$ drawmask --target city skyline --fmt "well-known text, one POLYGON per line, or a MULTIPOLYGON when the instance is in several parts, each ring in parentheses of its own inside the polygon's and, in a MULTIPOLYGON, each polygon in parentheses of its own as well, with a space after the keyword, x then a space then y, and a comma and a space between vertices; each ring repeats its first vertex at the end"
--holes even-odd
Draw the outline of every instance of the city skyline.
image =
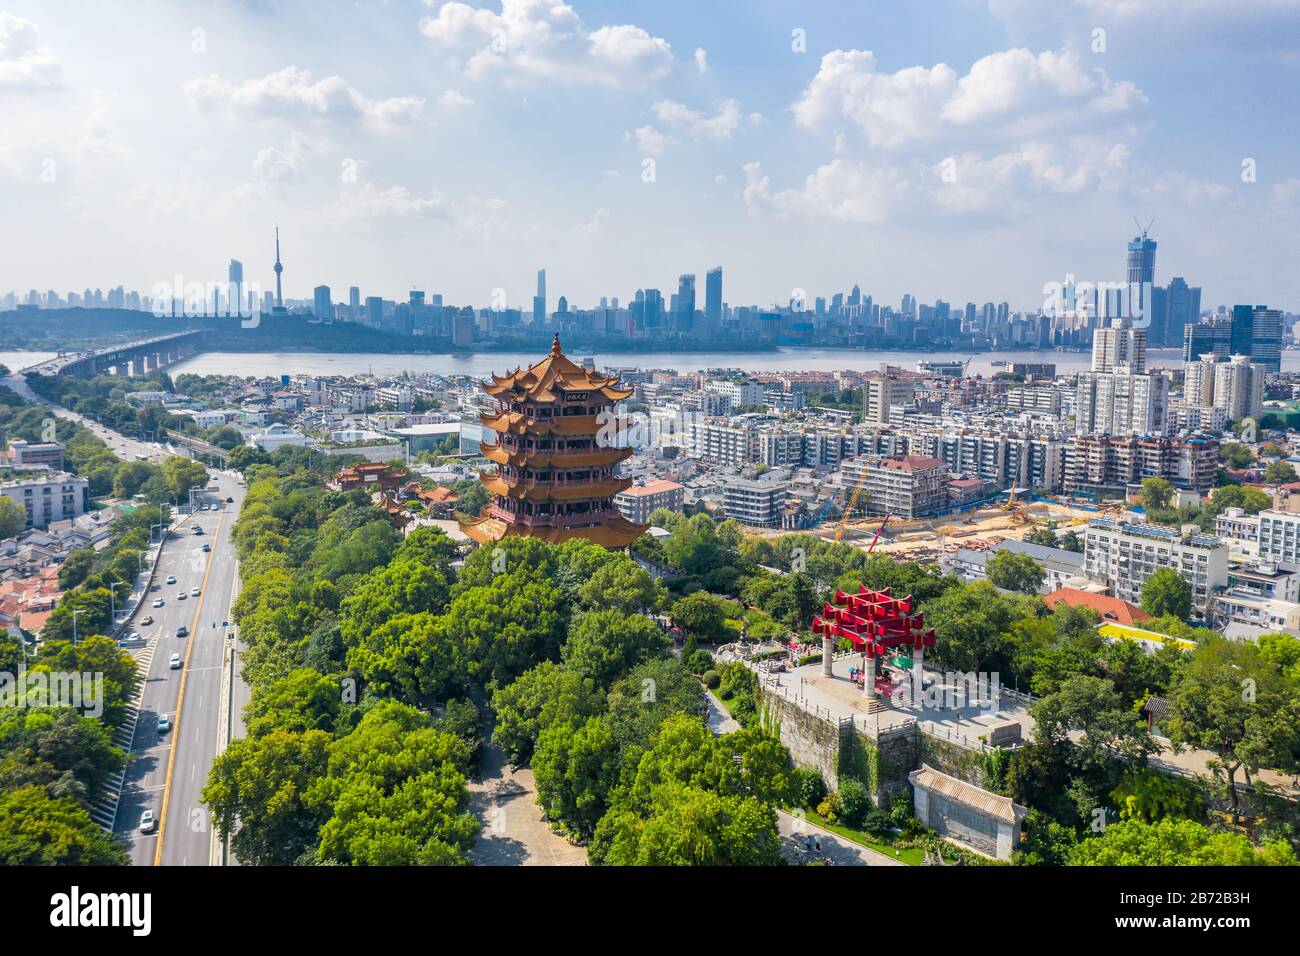
POLYGON ((552 294, 580 303, 669 282, 689 260, 696 275, 722 262, 734 302, 765 304, 858 281, 881 299, 966 297, 1033 309, 1043 285, 1069 272, 1096 282, 1124 280, 1113 237, 1137 218, 1157 221, 1162 265, 1202 286, 1208 303, 1257 301, 1297 309, 1296 273, 1285 252, 1300 188, 1298 148, 1272 119, 1284 112, 1276 91, 1296 86, 1294 3, 1194 4, 1170 19, 1168 5, 1086 1, 1031 13, 1025 3, 939 3, 918 11, 764 8, 696 23, 679 4, 627 11, 601 1, 554 7, 514 0, 502 6, 399 2, 372 16, 287 2, 203 11, 157 5, 106 54, 102 13, 55 4, 9 3, 0 14, 0 93, 12 134, 0 151, 0 196, 29 227, 5 260, 25 288, 65 288, 67 260, 95 262, 92 285, 146 288, 177 273, 212 282, 235 257, 264 290, 274 280, 268 237, 277 221, 285 232, 287 298, 310 299, 314 286, 441 290, 449 301, 486 302, 497 287, 527 312, 538 266, 548 269, 552 294), (401 51, 376 63, 343 52, 342 38, 401 51), (1154 24, 1184 41, 1177 54, 1141 41, 1154 24))

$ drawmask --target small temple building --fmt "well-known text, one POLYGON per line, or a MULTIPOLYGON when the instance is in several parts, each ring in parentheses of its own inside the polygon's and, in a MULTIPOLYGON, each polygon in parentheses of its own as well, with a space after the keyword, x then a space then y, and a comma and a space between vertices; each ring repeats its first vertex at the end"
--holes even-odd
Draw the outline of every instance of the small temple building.
POLYGON ((557 333, 549 354, 537 364, 502 377, 494 374, 483 390, 495 400, 496 412, 480 416, 483 425, 497 435, 497 444, 481 443, 481 453, 498 467, 496 473, 479 476, 491 500, 484 516, 460 522, 463 532, 479 543, 495 542, 512 535, 534 537, 554 544, 579 537, 611 549, 624 549, 646 530, 646 525, 629 522, 617 509, 613 497, 633 484, 631 479, 617 477, 617 465, 632 455, 632 449, 600 445, 598 435, 615 405, 634 394, 632 389, 619 387, 619 376, 601 376, 564 356, 557 333))

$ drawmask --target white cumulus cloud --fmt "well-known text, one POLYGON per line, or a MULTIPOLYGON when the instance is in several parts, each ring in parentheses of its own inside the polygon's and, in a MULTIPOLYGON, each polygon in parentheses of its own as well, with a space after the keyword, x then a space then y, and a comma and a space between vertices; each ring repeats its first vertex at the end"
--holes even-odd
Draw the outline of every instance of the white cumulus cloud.
POLYGON ((674 61, 669 43, 636 25, 605 25, 589 31, 572 7, 558 0, 501 0, 500 12, 461 3, 425 0, 426 5, 437 8, 436 14, 419 21, 423 36, 459 57, 465 73, 474 78, 497 76, 510 83, 526 83, 544 80, 637 87, 668 74, 674 61))
POLYGON ((185 85, 186 95, 199 107, 255 117, 309 118, 334 122, 366 121, 381 125, 393 125, 409 122, 419 114, 424 104, 423 98, 408 96, 374 99, 368 97, 337 75, 314 79, 310 71, 291 66, 259 78, 234 83, 216 74, 194 79, 185 85))
POLYGON ((5 13, 0 13, 0 93, 37 92, 57 89, 62 86, 62 66, 57 57, 42 43, 38 26, 31 21, 5 13))

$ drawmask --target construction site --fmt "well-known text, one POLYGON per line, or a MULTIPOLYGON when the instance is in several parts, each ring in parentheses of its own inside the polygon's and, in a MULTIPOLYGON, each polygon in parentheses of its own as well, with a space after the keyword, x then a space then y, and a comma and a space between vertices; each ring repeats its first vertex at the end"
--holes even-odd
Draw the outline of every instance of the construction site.
POLYGON ((1092 518, 1122 513, 1122 504, 1114 501, 1101 506, 1048 499, 1023 497, 1022 489, 1012 488, 998 501, 956 512, 906 519, 890 515, 866 514, 853 489, 849 487, 841 516, 801 531, 771 531, 764 536, 775 537, 793 533, 812 533, 827 541, 848 543, 872 553, 883 553, 914 561, 935 561, 960 549, 980 551, 993 548, 1004 539, 1019 540, 1036 528, 1052 526, 1060 532, 1082 527, 1092 518))

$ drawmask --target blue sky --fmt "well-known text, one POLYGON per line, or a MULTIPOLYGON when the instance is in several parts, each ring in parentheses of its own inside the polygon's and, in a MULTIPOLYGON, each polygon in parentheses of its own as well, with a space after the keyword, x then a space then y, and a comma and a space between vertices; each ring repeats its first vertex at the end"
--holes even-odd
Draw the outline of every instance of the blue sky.
POLYGON ((678 274, 723 265, 728 302, 763 304, 861 286, 881 299, 1005 300, 1036 308, 1044 285, 1073 272, 1081 281, 1120 281, 1134 217, 1155 221, 1158 281, 1180 274, 1204 288, 1204 305, 1250 300, 1300 311, 1300 110, 1300 0, 913 0, 909 2, 623 2, 512 0, 482 3, 255 0, 209 4, 0 0, 0 202, 12 218, 0 238, 0 289, 118 285, 145 290, 180 273, 189 281, 219 281, 231 256, 244 261, 248 279, 271 285, 272 227, 282 225, 287 295, 306 297, 317 282, 396 298, 417 287, 456 302, 526 304, 537 267, 548 268, 551 293, 582 305, 647 286, 672 289, 678 274))

